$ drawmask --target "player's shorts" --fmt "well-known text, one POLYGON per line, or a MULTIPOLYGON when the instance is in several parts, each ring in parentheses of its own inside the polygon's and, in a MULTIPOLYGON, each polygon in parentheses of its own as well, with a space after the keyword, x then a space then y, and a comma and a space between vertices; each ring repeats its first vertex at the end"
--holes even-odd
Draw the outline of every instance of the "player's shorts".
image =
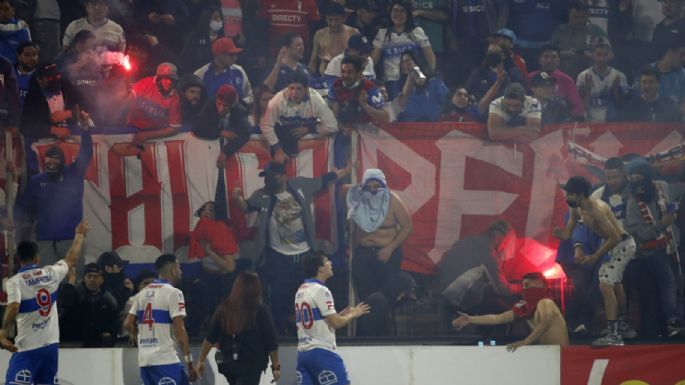
POLYGON ((52 385, 57 383, 56 378, 58 370, 58 344, 56 343, 39 348, 26 351, 13 353, 10 359, 5 380, 7 385, 52 385))
POLYGON ((634 256, 636 251, 636 245, 634 240, 629 234, 624 234, 622 239, 613 249, 609 251, 609 260, 602 263, 599 270, 599 282, 607 284, 616 284, 622 282, 625 269, 627 265, 634 256))
POLYGON ((189 385, 189 379, 184 367, 181 363, 176 363, 174 364, 140 367, 140 374, 143 385, 189 385))
POLYGON ((301 352, 298 352, 297 359, 297 375, 298 385, 346 385, 350 383, 349 375, 342 359, 337 353, 329 350, 319 348, 316 348, 301 352))

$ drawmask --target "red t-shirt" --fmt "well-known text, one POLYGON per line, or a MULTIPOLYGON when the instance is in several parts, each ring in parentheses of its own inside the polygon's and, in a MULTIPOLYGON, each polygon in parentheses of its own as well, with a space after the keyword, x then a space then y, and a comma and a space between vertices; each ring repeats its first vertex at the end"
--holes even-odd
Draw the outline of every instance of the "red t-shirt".
POLYGON ((204 241, 208 243, 213 251, 221 255, 232 255, 236 254, 238 250, 236 241, 232 230, 224 221, 218 220, 214 220, 207 218, 201 218, 197 224, 191 235, 190 249, 188 257, 190 260, 195 259, 200 259, 206 256, 204 250, 200 245, 200 241, 204 241))
POLYGON ((367 103, 376 109, 381 110, 385 104, 379 90, 374 83, 367 79, 361 79, 361 85, 352 89, 344 87, 342 79, 338 78, 329 89, 328 99, 339 104, 340 109, 339 113, 347 116, 341 117, 341 121, 360 123, 367 123, 372 121, 371 117, 362 109, 358 102, 359 94, 363 89, 367 94, 367 103))
POLYGON ((259 18, 266 20, 269 26, 267 32, 267 37, 270 48, 278 48, 282 44, 281 40, 286 33, 293 32, 298 32, 302 37, 307 48, 311 45, 309 34, 309 24, 320 20, 319 12, 315 0, 262 0, 258 15, 259 18))
POLYGON ((135 127, 141 130, 155 130, 170 127, 180 127, 182 122, 180 107, 180 99, 178 94, 175 90, 167 97, 162 96, 157 87, 154 81, 155 77, 147 77, 137 82, 133 87, 133 91, 134 99, 131 105, 127 119, 127 125, 135 127))

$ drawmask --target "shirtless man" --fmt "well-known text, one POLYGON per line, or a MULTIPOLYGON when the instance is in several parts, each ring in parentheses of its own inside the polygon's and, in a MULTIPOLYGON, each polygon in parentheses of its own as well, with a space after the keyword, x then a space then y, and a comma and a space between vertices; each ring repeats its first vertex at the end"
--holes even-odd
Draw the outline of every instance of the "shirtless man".
POLYGON ((313 41, 313 50, 310 58, 309 69, 313 74, 323 76, 326 68, 332 58, 344 52, 347 47, 347 43, 350 37, 360 33, 357 29, 344 24, 346 13, 343 5, 334 2, 330 2, 326 15, 326 22, 328 26, 317 31, 314 36, 313 41))
POLYGON ((635 255, 636 245, 632 237, 625 232, 621 224, 616 218, 609 205, 602 200, 590 197, 591 185, 584 177, 574 176, 562 187, 566 192, 566 197, 570 210, 570 215, 567 230, 572 230, 579 218, 585 225, 603 239, 602 246, 589 256, 582 254, 582 244, 575 244, 576 256, 576 262, 591 265, 600 259, 604 258, 599 270, 600 290, 603 296, 608 326, 608 334, 593 341, 593 346, 623 345, 623 339, 619 331, 617 319, 619 312, 625 313, 626 299, 622 283, 623 273, 628 263, 635 255))
POLYGON ((402 260, 401 245, 412 232, 413 228, 409 211, 398 195, 388 189, 384 173, 378 169, 367 169, 364 173, 361 185, 357 186, 347 185, 342 186, 342 193, 347 195, 348 218, 355 223, 356 246, 352 260, 352 275, 359 300, 363 301, 372 293, 378 291, 392 274, 399 272, 402 260))
POLYGON ((514 305, 512 309, 500 314, 492 314, 476 316, 471 316, 463 313, 451 323, 455 328, 460 329, 470 324, 479 325, 497 325, 511 323, 518 319, 525 319, 532 331, 525 339, 508 345, 507 350, 513 352, 519 347, 532 344, 569 346, 569 340, 566 322, 557 306, 547 293, 547 285, 546 280, 540 272, 525 274, 522 280, 522 294, 524 299, 514 305))

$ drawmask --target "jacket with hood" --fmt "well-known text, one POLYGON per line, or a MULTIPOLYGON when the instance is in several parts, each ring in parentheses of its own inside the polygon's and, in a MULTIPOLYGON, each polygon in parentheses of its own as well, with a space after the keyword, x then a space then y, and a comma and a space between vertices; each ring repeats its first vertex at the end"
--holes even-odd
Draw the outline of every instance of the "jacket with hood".
POLYGON ((192 127, 196 122, 200 113, 205 106, 208 98, 205 85, 199 77, 193 74, 189 74, 181 78, 177 86, 181 101, 181 112, 183 125, 192 127), (198 104, 194 106, 187 102, 184 96, 185 91, 191 87, 201 87, 201 98, 198 104))
POLYGON ((400 272, 391 276, 383 287, 378 291, 371 294, 364 302, 368 304, 371 309, 369 314, 357 320, 357 336, 387 336, 396 335, 396 327, 394 317, 394 311, 400 304, 397 300, 398 296, 403 293, 408 297, 416 286, 416 282, 412 278, 407 272, 400 272))
POLYGON ((225 130, 234 132, 238 136, 229 140, 221 139, 221 144, 222 152, 227 156, 231 156, 250 140, 250 125, 248 121, 249 113, 248 107, 242 101, 238 100, 231 109, 227 121, 219 116, 214 98, 208 103, 206 103, 192 129, 193 133, 200 138, 210 140, 215 140, 220 138, 221 131, 225 130))
MULTIPOLYGON (((24 102, 20 120, 20 131, 25 136, 34 139, 46 138, 51 137, 51 111, 42 88, 35 77, 31 78, 28 91, 24 102)), ((75 97, 72 89, 67 82, 63 78, 62 83, 62 91, 64 102, 65 110, 72 109, 75 97)))

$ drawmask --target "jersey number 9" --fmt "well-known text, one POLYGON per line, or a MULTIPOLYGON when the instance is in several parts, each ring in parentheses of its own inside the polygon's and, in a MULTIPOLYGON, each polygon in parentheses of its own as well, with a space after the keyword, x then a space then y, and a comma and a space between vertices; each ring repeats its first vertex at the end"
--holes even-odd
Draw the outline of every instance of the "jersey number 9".
POLYGON ((36 301, 39 306, 38 312, 41 316, 45 317, 49 315, 51 311, 52 305, 52 300, 49 292, 46 288, 42 288, 37 291, 36 297, 36 301))

